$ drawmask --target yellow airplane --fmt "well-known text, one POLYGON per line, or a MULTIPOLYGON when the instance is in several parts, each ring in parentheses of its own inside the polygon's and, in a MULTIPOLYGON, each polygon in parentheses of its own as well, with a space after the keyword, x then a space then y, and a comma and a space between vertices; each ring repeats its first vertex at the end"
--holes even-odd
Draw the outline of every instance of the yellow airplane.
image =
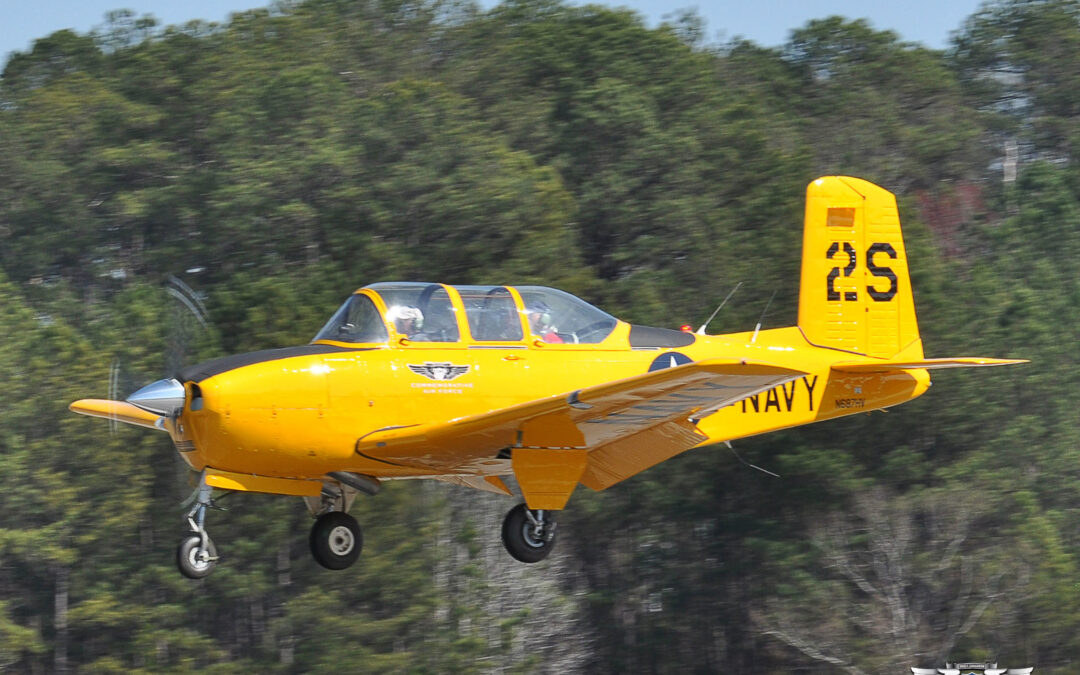
POLYGON ((511 495, 501 477, 513 475, 525 500, 507 513, 500 534, 508 552, 523 563, 543 560, 556 542, 556 518, 578 483, 601 491, 688 449, 899 404, 927 391, 931 369, 1012 364, 1024 361, 983 358, 924 359, 895 197, 884 189, 854 177, 822 177, 807 187, 798 326, 722 335, 630 325, 565 292, 546 287, 379 283, 356 290, 308 345, 229 356, 185 368, 173 378, 151 383, 123 401, 84 399, 71 404, 72 411, 168 432, 182 458, 200 475, 187 518, 192 531, 182 539, 176 555, 180 572, 195 579, 209 574, 219 558, 204 524, 213 489, 301 496, 315 518, 309 543, 316 561, 330 569, 345 569, 357 559, 362 547, 361 529, 347 512, 358 492, 374 496, 384 480, 425 478, 511 495))

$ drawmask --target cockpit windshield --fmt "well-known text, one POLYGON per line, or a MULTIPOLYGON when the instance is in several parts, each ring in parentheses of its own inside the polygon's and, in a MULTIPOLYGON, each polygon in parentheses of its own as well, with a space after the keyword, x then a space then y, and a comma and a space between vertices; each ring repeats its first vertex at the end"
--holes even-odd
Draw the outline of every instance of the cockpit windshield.
POLYGON ((602 342, 615 328, 617 320, 601 310, 570 294, 553 288, 534 286, 517 286, 523 300, 530 330, 533 336, 550 343, 591 344, 602 342))
MULTIPOLYGON (((480 342, 519 342, 526 339, 555 344, 594 344, 602 342, 611 334, 618 320, 575 296, 556 289, 538 286, 516 286, 524 306, 517 305, 512 289, 504 286, 461 286, 453 287, 461 299, 468 328, 473 340, 480 342)), ((398 282, 373 284, 365 288, 378 294, 386 307, 385 320, 372 298, 362 292, 351 296, 312 340, 356 343, 388 343, 391 334, 415 342, 434 342, 453 343, 461 341, 457 317, 459 311, 445 286, 440 284, 398 282)))
POLYGON ((322 340, 356 343, 387 343, 388 334, 383 320, 371 299, 363 295, 356 294, 349 298, 312 340, 314 342, 322 340))
POLYGON ((483 342, 500 341, 520 341, 523 336, 522 327, 515 300, 505 286, 455 286, 463 302, 470 331, 474 340, 483 342))

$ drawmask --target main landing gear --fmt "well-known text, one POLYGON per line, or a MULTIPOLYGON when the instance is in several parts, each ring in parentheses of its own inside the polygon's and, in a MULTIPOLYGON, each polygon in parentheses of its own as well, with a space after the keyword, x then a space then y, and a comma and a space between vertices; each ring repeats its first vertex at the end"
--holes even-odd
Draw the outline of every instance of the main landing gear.
POLYGON ((555 512, 548 510, 530 510, 523 502, 511 509, 504 518, 502 529, 502 541, 509 554, 519 561, 527 563, 536 563, 546 558, 554 547, 557 527, 555 512))
POLYGON ((338 482, 324 484, 322 495, 316 498, 309 497, 305 498, 310 514, 316 518, 309 535, 309 547, 315 561, 324 568, 332 570, 342 570, 348 568, 359 558, 363 545, 362 531, 356 519, 347 513, 359 491, 363 490, 367 494, 372 496, 379 491, 379 484, 371 479, 363 479, 355 474, 335 473, 329 475, 338 482))
POLYGON ((316 519, 309 536, 310 550, 315 560, 323 567, 333 570, 342 570, 352 565, 358 558, 362 549, 363 541, 361 529, 355 518, 341 511, 331 511, 321 515, 316 519))

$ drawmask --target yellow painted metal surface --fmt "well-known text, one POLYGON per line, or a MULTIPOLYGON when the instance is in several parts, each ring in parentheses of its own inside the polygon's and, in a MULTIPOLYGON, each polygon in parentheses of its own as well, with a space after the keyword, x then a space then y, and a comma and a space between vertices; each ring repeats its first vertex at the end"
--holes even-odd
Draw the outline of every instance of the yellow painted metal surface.
POLYGON ((514 451, 512 463, 515 476, 521 489, 527 505, 531 509, 560 510, 564 507, 584 472, 588 461, 588 454, 584 448, 574 449, 521 448, 514 451))
POLYGON ((271 477, 248 474, 244 474, 208 468, 205 472, 205 479, 208 486, 221 489, 286 495, 315 497, 320 495, 322 488, 322 483, 314 480, 303 480, 271 477))
POLYGON ((930 386, 929 374, 924 370, 895 370, 882 373, 844 373, 829 369, 810 373, 796 380, 743 400, 699 421, 698 430, 710 437, 707 442, 736 439, 861 412, 867 412, 896 405, 918 397, 930 386))
POLYGON ((518 445, 526 447, 555 448, 582 448, 587 446, 585 436, 567 410, 557 412, 525 420, 519 426, 521 433, 518 445))
MULTIPOLYGON (((891 193, 866 181, 849 177, 824 177, 812 182, 807 189, 798 323, 811 344, 877 357, 890 357, 919 340, 906 255, 895 198, 891 193)), ((910 357, 920 359, 921 353, 910 357)))

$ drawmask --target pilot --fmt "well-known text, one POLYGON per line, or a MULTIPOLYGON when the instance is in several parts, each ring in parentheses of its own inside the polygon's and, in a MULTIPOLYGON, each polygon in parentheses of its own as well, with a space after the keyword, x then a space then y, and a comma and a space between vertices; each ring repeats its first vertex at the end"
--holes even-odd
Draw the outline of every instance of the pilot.
POLYGON ((556 329, 551 323, 551 309, 543 300, 535 300, 528 304, 526 310, 531 331, 535 335, 541 338, 544 342, 551 343, 564 343, 563 339, 557 334, 556 329))
POLYGON ((422 339, 422 331, 424 319, 423 314, 420 309, 411 306, 401 305, 395 305, 389 309, 387 314, 388 318, 394 322, 395 329, 399 335, 407 337, 411 339, 422 339))

